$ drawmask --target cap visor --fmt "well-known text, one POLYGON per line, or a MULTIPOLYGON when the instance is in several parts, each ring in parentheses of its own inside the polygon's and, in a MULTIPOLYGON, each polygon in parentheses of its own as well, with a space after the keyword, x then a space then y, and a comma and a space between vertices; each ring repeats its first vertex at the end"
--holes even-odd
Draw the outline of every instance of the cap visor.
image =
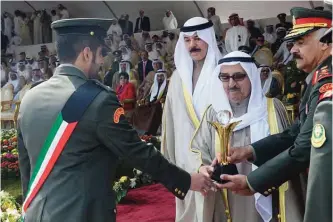
POLYGON ((309 27, 311 28, 303 28, 297 29, 293 29, 285 36, 284 41, 288 40, 292 40, 303 36, 315 31, 319 29, 317 28, 309 27))

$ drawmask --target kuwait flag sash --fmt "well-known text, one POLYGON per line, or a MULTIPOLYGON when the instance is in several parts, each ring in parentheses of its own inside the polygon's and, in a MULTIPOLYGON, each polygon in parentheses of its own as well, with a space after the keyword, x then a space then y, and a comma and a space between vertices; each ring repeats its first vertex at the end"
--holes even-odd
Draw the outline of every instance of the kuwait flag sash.
POLYGON ((91 81, 88 81, 80 86, 69 98, 62 110, 57 117, 46 139, 37 159, 36 164, 29 182, 28 192, 22 207, 22 213, 23 219, 28 208, 42 187, 44 183, 50 174, 57 160, 61 154, 66 144, 73 132, 79 121, 88 107, 98 94, 102 91, 101 87, 97 86, 95 82, 91 81))

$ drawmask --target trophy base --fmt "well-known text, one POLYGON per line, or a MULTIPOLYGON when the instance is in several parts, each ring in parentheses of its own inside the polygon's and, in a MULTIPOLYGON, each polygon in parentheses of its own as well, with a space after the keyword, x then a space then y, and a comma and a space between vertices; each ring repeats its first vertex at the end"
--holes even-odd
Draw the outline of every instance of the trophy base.
POLYGON ((213 174, 212 174, 211 178, 215 181, 221 184, 227 183, 229 181, 225 180, 223 180, 219 177, 223 174, 234 175, 238 174, 238 172, 237 168, 235 164, 222 165, 218 164, 219 165, 215 165, 213 174))

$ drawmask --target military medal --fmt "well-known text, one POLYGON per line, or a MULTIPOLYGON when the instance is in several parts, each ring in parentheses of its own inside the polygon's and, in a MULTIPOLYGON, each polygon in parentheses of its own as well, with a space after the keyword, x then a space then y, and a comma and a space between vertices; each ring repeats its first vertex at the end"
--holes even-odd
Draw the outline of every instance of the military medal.
POLYGON ((320 124, 316 124, 313 128, 311 140, 311 143, 314 148, 319 148, 323 145, 326 140, 325 130, 324 126, 320 124))

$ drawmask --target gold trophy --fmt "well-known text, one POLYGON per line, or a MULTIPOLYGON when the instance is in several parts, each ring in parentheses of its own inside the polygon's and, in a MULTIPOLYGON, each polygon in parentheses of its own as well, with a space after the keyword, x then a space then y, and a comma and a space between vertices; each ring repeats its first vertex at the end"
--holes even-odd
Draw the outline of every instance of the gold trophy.
MULTIPOLYGON (((216 149, 216 155, 218 162, 214 167, 214 171, 211 177, 214 181, 224 184, 229 181, 221 180, 220 176, 223 174, 227 174, 232 175, 238 174, 237 168, 235 164, 228 164, 227 157, 229 152, 230 144, 230 139, 232 135, 234 129, 241 121, 230 123, 231 118, 231 114, 228 110, 224 110, 217 113, 216 116, 217 122, 208 122, 213 126, 217 132, 219 141, 219 144, 216 144, 217 148, 216 149)), ((225 208, 225 213, 227 217, 227 222, 232 222, 228 198, 228 193, 226 189, 222 189, 222 196, 225 208)))
POLYGON ((216 116, 217 122, 209 122, 215 129, 218 135, 220 144, 218 148, 215 150, 218 163, 214 168, 214 172, 212 176, 212 179, 219 183, 224 183, 228 182, 220 179, 221 174, 225 174, 234 175, 239 173, 235 164, 228 164, 227 158, 229 151, 230 143, 230 139, 235 128, 241 121, 230 123, 231 118, 231 114, 228 110, 224 110, 217 113, 216 116))
POLYGON ((218 161, 218 165, 215 165, 213 174, 212 179, 217 182, 222 184, 227 182, 220 179, 221 174, 226 174, 233 175, 238 174, 237 166, 233 164, 229 164, 227 160, 227 156, 229 152, 230 144, 230 139, 232 135, 234 129, 241 121, 230 123, 231 118, 231 114, 228 110, 224 110, 217 113, 216 116, 217 122, 208 122, 213 126, 217 132, 219 140, 219 146, 216 150, 216 156, 218 161))

